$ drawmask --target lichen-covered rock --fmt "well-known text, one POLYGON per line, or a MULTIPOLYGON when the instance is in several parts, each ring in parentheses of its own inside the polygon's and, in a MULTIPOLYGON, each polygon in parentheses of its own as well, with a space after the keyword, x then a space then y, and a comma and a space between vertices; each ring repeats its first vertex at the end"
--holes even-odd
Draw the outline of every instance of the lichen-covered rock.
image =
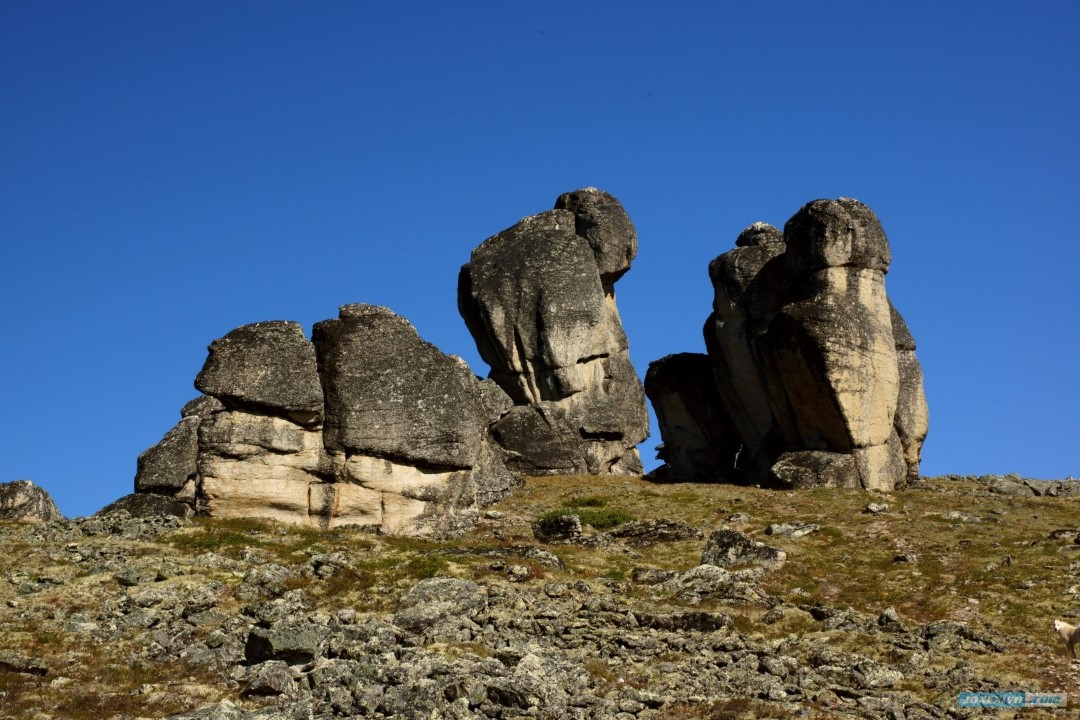
POLYGON ((58 520, 64 518, 55 503, 46 491, 29 480, 17 480, 0 484, 0 520, 34 523, 58 520))
POLYGON ((342 306, 339 318, 316 323, 312 336, 318 351, 320 373, 326 392, 327 416, 324 433, 326 447, 333 451, 381 457, 439 469, 472 468, 486 428, 485 411, 475 389, 475 380, 464 364, 421 339, 410 323, 386 308, 369 305, 342 306))
POLYGON ((214 342, 196 385, 206 394, 184 406, 179 425, 140 458, 136 492, 159 494, 165 502, 152 506, 125 498, 123 506, 135 512, 176 511, 169 503, 179 501, 195 507, 199 513, 217 517, 256 517, 317 527, 362 526, 393 534, 422 535, 452 533, 474 522, 480 505, 500 500, 521 481, 506 468, 503 450, 491 440, 491 426, 508 412, 513 402, 495 383, 478 379, 460 358, 448 356, 420 338, 409 322, 383 307, 352 304, 341 309, 340 318, 316 324, 314 343, 305 339, 298 323, 272 322, 243 326, 214 342))
POLYGON ((785 226, 785 303, 770 323, 761 343, 771 397, 785 399, 785 404, 774 403, 774 410, 786 447, 825 450, 855 455, 862 487, 889 490, 906 479, 906 467, 898 477, 889 446, 899 391, 899 373, 889 304, 883 280, 891 257, 884 231, 868 206, 843 197, 836 201, 816 201, 803 207, 785 226))
POLYGON ((903 448, 907 483, 918 482, 922 445, 928 433, 929 415, 924 388, 922 367, 915 355, 916 344, 907 324, 897 309, 890 302, 891 320, 896 349, 899 375, 899 390, 894 425, 899 440, 903 448))
POLYGON ((267 412, 307 425, 316 424, 322 420, 323 402, 314 349, 300 325, 290 321, 270 321, 241 326, 210 344, 208 360, 194 382, 197 389, 220 400, 228 406, 267 412))
POLYGON ((596 474, 641 472, 635 446, 647 436, 648 426, 642 386, 629 359, 627 341, 616 310, 613 283, 627 269, 636 251, 636 236, 631 222, 615 198, 594 188, 561 195, 555 209, 528 218, 481 243, 460 271, 458 293, 459 309, 484 359, 491 367, 490 378, 499 384, 515 404, 495 427, 495 436, 508 453, 508 463, 516 470, 535 474, 577 472, 596 474))
POLYGON ((757 342, 779 307, 783 273, 785 245, 781 231, 766 223, 755 223, 740 233, 734 249, 714 259, 709 266, 709 275, 714 288, 713 311, 706 322, 704 331, 706 348, 713 363, 717 389, 735 432, 743 443, 739 464, 753 477, 759 476, 769 464, 770 448, 765 446, 774 434, 775 420, 757 342))
POLYGON ((782 550, 768 546, 743 533, 728 529, 714 531, 709 537, 703 551, 701 564, 727 568, 739 565, 755 565, 770 569, 776 569, 786 561, 786 553, 782 550))
POLYGON ((189 416, 183 418, 155 445, 143 452, 138 458, 134 489, 138 493, 151 493, 174 496, 179 495, 188 483, 193 481, 197 470, 199 416, 189 416))

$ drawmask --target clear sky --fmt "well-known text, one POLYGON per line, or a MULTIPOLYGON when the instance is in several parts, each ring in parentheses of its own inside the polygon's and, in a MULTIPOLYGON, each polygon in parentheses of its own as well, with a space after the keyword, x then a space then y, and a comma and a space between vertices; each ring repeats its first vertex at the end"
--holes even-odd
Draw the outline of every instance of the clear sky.
MULTIPOLYGON (((597 186, 619 197, 639 230, 640 255, 615 290, 637 371, 667 353, 704 350, 700 329, 711 307, 707 262, 731 248, 740 230, 758 219, 781 226, 805 201, 854 196, 875 209, 891 241, 894 260, 886 286, 917 340, 932 417, 923 474, 1016 472, 1038 479, 1080 475, 1080 333, 1078 287, 1080 184, 1080 5, 1067 1, 999 2, 361 2, 0 0, 0 295, 4 324, 0 360, 0 481, 28 478, 48 489, 66 515, 89 514, 132 489, 136 457, 176 423, 212 340, 243 323, 288 318, 309 326, 355 301, 385 305, 411 320, 423 337, 487 375, 456 307, 457 270, 479 242, 578 187, 597 186)), ((655 466, 656 430, 641 448, 647 467, 655 466)))

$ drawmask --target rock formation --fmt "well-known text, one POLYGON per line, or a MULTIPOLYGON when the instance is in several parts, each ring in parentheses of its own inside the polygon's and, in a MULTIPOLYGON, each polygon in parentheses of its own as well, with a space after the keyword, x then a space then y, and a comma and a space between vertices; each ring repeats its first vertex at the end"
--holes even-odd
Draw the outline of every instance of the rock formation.
POLYGON ((507 394, 514 404, 493 427, 493 435, 507 452, 508 467, 529 474, 570 473, 640 473, 641 465, 635 446, 649 434, 643 387, 628 357, 628 344, 615 306, 614 283, 628 270, 637 248, 636 231, 619 202, 606 192, 589 188, 559 196, 554 209, 527 218, 481 243, 459 273, 458 308, 491 371, 489 377, 507 394))
POLYGON ((701 371, 672 373, 665 368, 668 358, 653 364, 649 373, 667 381, 646 386, 660 418, 669 475, 676 479, 699 479, 717 462, 724 468, 736 466, 746 481, 789 487, 828 485, 890 490, 917 478, 922 443, 927 433, 927 409, 914 342, 905 322, 886 297, 884 280, 891 258, 888 240, 872 210, 853 199, 811 201, 789 220, 783 232, 759 222, 740 233, 735 249, 714 259, 709 269, 715 292, 713 312, 704 329, 722 412, 718 412, 713 395, 699 391, 701 371), (740 443, 733 453, 731 437, 720 429, 729 426, 740 443), (674 397, 681 405, 673 420, 674 397), (704 417, 716 418, 705 430, 704 417))
POLYGON ((644 385, 662 429, 664 441, 658 449, 658 457, 666 462, 657 474, 657 479, 674 479, 693 482, 729 482, 735 480, 735 457, 739 449, 740 441, 721 402, 714 375, 712 362, 707 355, 698 353, 683 353, 667 356, 650 364, 644 385))
POLYGON ((62 515, 52 499, 46 491, 29 480, 16 480, 6 483, 0 483, 0 520, 34 523, 63 519, 62 515))
POLYGON ((237 328, 210 345, 209 356, 195 383, 205 395, 184 407, 181 422, 139 458, 135 495, 113 505, 138 513, 159 510, 182 515, 186 507, 217 517, 260 517, 321 527, 361 525, 396 534, 443 534, 472 523, 478 506, 503 497, 516 483, 501 461, 501 451, 489 441, 489 428, 510 403, 496 386, 475 377, 461 359, 446 355, 421 339, 407 321, 385 308, 366 305, 343 306, 339 318, 316 324, 311 342, 296 322, 263 322, 237 328), (135 500, 141 493, 162 496, 172 505, 135 500))

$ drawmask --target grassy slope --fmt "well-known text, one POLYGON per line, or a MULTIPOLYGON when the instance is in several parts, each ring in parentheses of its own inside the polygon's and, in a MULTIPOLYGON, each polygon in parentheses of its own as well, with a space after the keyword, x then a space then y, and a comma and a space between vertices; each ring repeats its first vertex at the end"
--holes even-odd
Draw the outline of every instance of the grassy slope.
MULTIPOLYGON (((1080 609, 1077 596, 1066 592, 1080 581, 1080 547, 1071 538, 1051 539, 1052 530, 1080 527, 1080 499, 995 497, 969 483, 929 479, 928 487, 885 496, 835 489, 783 492, 719 485, 651 484, 637 478, 549 477, 531 479, 514 496, 491 508, 505 514, 499 520, 485 520, 464 537, 443 541, 377 537, 347 530, 328 532, 276 527, 259 521, 203 521, 150 543, 86 537, 84 545, 124 544, 134 562, 174 562, 185 569, 172 583, 211 576, 228 589, 240 581, 236 573, 193 565, 194 558, 207 550, 238 559, 247 556, 288 565, 303 564, 313 552, 345 551, 355 565, 324 582, 298 576, 289 581, 291 588, 304 588, 320 610, 392 611, 399 594, 419 578, 446 573, 490 583, 506 582, 504 574, 490 570, 492 558, 453 551, 494 549, 534 542, 529 524, 545 512, 583 504, 626 513, 640 519, 663 517, 691 523, 708 533, 735 512, 750 516, 736 527, 788 552, 788 564, 766 576, 762 586, 790 606, 820 604, 876 614, 891 606, 909 623, 948 619, 983 625, 1016 638, 1008 654, 972 657, 979 668, 1028 689, 1065 692, 1080 700, 1080 677, 1051 629, 1052 619, 1080 609), (818 522, 822 530, 798 539, 765 536, 763 530, 770 522, 818 522), (941 514, 952 509, 980 517, 978 524, 944 520, 941 514), (887 502, 890 510, 880 516, 861 512, 868 501, 887 502), (917 555, 916 562, 894 562, 901 553, 917 555)), ((166 714, 235 695, 209 670, 172 664, 132 664, 124 661, 130 648, 147 640, 135 634, 104 647, 63 632, 65 618, 125 593, 111 575, 88 575, 56 549, 27 543, 22 529, 0 523, 0 647, 43 659, 51 669, 47 680, 0 670, 0 717, 28 717, 31 707, 69 718, 166 714), (13 573, 36 577, 52 574, 66 583, 31 595, 18 595, 8 579, 13 573)), ((567 565, 566 573, 530 564, 534 578, 605 583, 623 593, 629 603, 648 609, 669 607, 677 601, 626 582, 634 566, 686 570, 699 563, 703 540, 662 544, 649 548, 551 546, 567 565)), ((808 614, 793 611, 773 625, 760 624, 761 608, 716 606, 735 616, 737 628, 769 638, 808 633, 826 636, 808 614)), ((872 636, 846 637, 837 630, 829 639, 834 645, 874 655, 872 636)), ((244 603, 226 596, 219 608, 236 610, 244 603)))

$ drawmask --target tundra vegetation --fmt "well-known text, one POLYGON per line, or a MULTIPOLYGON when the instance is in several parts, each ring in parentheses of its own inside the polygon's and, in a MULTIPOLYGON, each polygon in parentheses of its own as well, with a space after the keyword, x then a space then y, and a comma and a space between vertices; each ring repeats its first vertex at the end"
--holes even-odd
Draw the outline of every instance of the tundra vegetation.
MULTIPOLYGON (((593 700, 585 717, 614 717, 627 706, 640 718, 889 717, 864 698, 900 698, 911 716, 957 716, 956 691, 975 688, 1061 692, 1080 698, 1080 674, 1052 628, 1052 619, 1080 617, 1080 495, 1001 494, 1010 486, 968 478, 928 478, 903 491, 887 494, 826 487, 787 491, 718 484, 652 483, 637 477, 530 477, 514 496, 490 507, 475 526, 449 539, 390 537, 350 527, 320 530, 249 519, 128 518, 123 514, 29 525, 0 522, 0 718, 124 718, 169 716, 228 701, 240 712, 289 706, 298 691, 247 693, 257 663, 222 651, 239 645, 283 603, 313 622, 402 622, 403 597, 428 578, 471 580, 486 594, 490 614, 501 601, 520 614, 549 598, 571 599, 566 623, 577 618, 584 648, 598 618, 632 615, 649 638, 668 638, 662 618, 705 617, 710 626, 675 629, 681 642, 637 648, 603 640, 590 651, 550 648, 582 673, 580 690, 593 700), (657 667, 691 674, 707 657, 739 658, 737 647, 757 648, 762 666, 817 657, 858 658, 895 674, 844 699, 837 681, 819 693, 769 698, 753 687, 704 697, 657 691, 657 667), (730 527, 787 553, 783 566, 743 576, 770 602, 748 602, 731 594, 688 594, 678 583, 646 581, 650 570, 675 576, 700 565, 704 538, 633 544, 606 535, 607 528, 660 518, 676 519, 704 532, 730 527), (887 630, 885 617, 911 628, 963 627, 966 639, 932 652, 887 630), (532 535, 537 519, 571 514, 582 517, 582 536, 575 541, 543 544, 532 535), (767 526, 793 522, 817 524, 818 531, 799 537, 765 533, 767 526), (577 605, 607 610, 574 616, 577 605), (867 512, 868 502, 888 505, 886 510, 867 512)), ((436 654, 452 665, 509 662, 498 631, 462 636, 416 636, 405 645, 436 654)), ((321 658, 288 668, 294 678, 315 677, 321 658)), ((377 702, 368 714, 358 701, 349 712, 359 716, 391 716, 377 702)), ((1050 711, 1024 710, 1027 719, 1050 711)), ((530 714, 544 717, 542 704, 530 714)))

